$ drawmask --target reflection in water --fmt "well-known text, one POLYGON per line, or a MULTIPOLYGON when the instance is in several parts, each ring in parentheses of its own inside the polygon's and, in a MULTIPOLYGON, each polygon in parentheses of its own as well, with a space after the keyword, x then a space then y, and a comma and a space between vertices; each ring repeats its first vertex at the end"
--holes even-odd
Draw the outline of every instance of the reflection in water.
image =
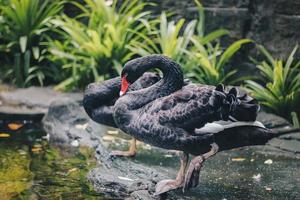
POLYGON ((102 199, 93 190, 91 186, 86 182, 85 176, 89 169, 95 166, 94 156, 92 151, 85 148, 75 149, 63 149, 63 151, 57 147, 49 146, 45 133, 41 130, 39 125, 31 124, 27 124, 19 129, 11 130, 12 125, 3 122, 0 127, 0 134, 3 134, 0 138, 0 188, 1 200, 12 199, 70 199, 74 200, 89 199, 102 199))

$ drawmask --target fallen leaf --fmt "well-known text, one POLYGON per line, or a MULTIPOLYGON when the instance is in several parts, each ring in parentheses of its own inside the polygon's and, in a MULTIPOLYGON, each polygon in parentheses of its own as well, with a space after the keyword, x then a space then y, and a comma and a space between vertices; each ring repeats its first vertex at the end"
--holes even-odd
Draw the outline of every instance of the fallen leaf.
POLYGON ((10 137, 10 134, 6 133, 0 133, 0 138, 6 138, 10 137))
POLYGON ((274 162, 270 159, 266 159, 268 160, 264 161, 264 164, 268 164, 269 165, 273 163, 274 162))
POLYGON ((261 179, 261 174, 259 173, 260 174, 253 175, 252 178, 256 181, 260 181, 261 179))
POLYGON ((18 150, 19 154, 22 155, 26 155, 27 154, 26 151, 22 150, 18 150))
POLYGON ((113 135, 118 135, 119 133, 117 130, 113 131, 114 130, 110 130, 106 132, 108 133, 106 134, 113 135))
POLYGON ((232 158, 231 160, 235 162, 241 162, 247 160, 244 158, 232 158))
POLYGON ((76 129, 80 129, 85 130, 88 126, 90 124, 86 123, 84 124, 76 124, 75 127, 76 129))
POLYGON ((35 147, 30 150, 35 153, 40 153, 38 152, 42 151, 42 148, 36 147, 35 149, 35 147))
POLYGON ((118 176, 119 179, 122 180, 133 181, 135 180, 125 177, 118 176))
POLYGON ((115 138, 111 136, 107 135, 106 135, 101 138, 105 141, 111 141, 111 142, 115 140, 115 138))
POLYGON ((10 123, 7 125, 10 130, 17 130, 24 126, 24 124, 16 123, 10 123))
POLYGON ((40 144, 34 144, 33 147, 36 148, 42 148, 42 145, 40 144))
POLYGON ((75 140, 71 142, 71 145, 75 147, 78 147, 79 145, 79 141, 77 140, 75 140))
POLYGON ((69 170, 68 169, 68 173, 74 172, 78 170, 78 168, 73 168, 69 170))
POLYGON ((272 188, 271 188, 267 186, 265 186, 265 190, 268 191, 272 191, 272 188))
POLYGON ((47 136, 42 136, 42 139, 49 141, 50 139, 50 134, 45 135, 47 136))

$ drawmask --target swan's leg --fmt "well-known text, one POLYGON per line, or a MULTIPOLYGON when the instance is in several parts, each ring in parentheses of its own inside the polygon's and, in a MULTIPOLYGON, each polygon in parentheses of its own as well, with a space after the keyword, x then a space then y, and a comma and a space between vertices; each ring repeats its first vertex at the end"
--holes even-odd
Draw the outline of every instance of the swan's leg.
POLYGON ((136 140, 137 139, 133 138, 130 143, 130 147, 128 151, 113 151, 109 154, 112 156, 127 157, 134 157, 136 154, 137 149, 136 144, 136 140))
POLYGON ((181 153, 180 158, 180 163, 181 163, 179 171, 175 180, 167 179, 168 180, 163 180, 157 183, 156 186, 156 190, 155 195, 157 195, 182 187, 184 182, 184 177, 186 169, 188 162, 188 157, 189 157, 187 153, 181 153))
POLYGON ((183 187, 183 192, 184 192, 193 187, 195 187, 198 185, 199 181, 199 177, 200 171, 202 167, 203 162, 210 157, 216 154, 217 153, 219 148, 217 144, 215 143, 211 144, 211 148, 212 147, 210 151, 202 155, 194 157, 191 161, 186 174, 183 187))

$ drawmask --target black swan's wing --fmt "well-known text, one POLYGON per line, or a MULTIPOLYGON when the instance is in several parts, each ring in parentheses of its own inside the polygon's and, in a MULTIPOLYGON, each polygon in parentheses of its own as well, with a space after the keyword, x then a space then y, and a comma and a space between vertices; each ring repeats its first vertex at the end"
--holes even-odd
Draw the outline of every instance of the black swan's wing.
MULTIPOLYGON (((99 123, 114 127, 117 127, 114 121, 113 116, 113 109, 115 102, 119 97, 119 93, 121 85, 121 77, 117 77, 105 81, 93 83, 89 84, 86 89, 84 95, 83 102, 83 106, 85 110, 91 119, 99 123)), ((154 73, 147 72, 134 83, 130 86, 129 90, 137 90, 148 87, 152 85, 161 79, 158 74, 154 73)))
POLYGON ((182 128, 190 132, 197 128, 203 127, 206 123, 221 120, 229 120, 229 118, 239 121, 255 121, 259 107, 256 101, 247 95, 241 96, 237 96, 237 92, 236 89, 232 89, 228 92, 221 86, 216 86, 218 87, 203 85, 190 84, 185 86, 180 90, 166 97, 155 100, 149 107, 152 115, 156 115, 160 124, 165 125, 170 125, 182 128))

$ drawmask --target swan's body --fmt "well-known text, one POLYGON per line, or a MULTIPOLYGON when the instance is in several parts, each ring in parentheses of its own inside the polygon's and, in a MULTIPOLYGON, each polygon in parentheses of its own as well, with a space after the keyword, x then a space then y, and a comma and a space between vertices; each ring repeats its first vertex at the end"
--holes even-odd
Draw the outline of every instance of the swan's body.
POLYGON ((179 65, 173 61, 164 56, 158 55, 153 55, 136 59, 126 63, 122 72, 122 81, 121 94, 126 94, 116 101, 114 108, 114 116, 115 122, 120 129, 138 139, 152 145, 167 149, 179 150, 185 153, 181 160, 181 167, 176 180, 164 180, 157 184, 156 193, 159 194, 175 188, 182 187, 186 189, 197 185, 201 166, 204 159, 214 155, 217 151, 226 150, 242 146, 263 144, 275 135, 255 121, 259 107, 255 100, 247 95, 242 96, 238 96, 235 87, 228 92, 221 86, 216 87, 203 85, 189 84, 184 86, 183 81, 183 76, 179 65), (153 68, 158 68, 163 72, 164 76, 160 81, 147 88, 139 90, 126 92, 127 86, 134 82, 146 71, 153 68), (206 123, 222 120, 228 121, 230 119, 236 121, 247 121, 245 122, 236 122, 232 125, 222 126, 219 133, 205 128, 206 123), (185 172, 188 158, 187 154, 199 155, 192 160, 189 168, 185 176, 185 172), (203 129, 196 130, 204 126, 203 129))
MULTIPOLYGON (((194 130, 202 127, 207 123, 222 120, 229 120, 229 116, 234 117, 238 120, 255 121, 258 108, 258 104, 251 98, 247 96, 237 97, 235 89, 227 93, 222 86, 217 87, 205 85, 189 84, 184 86, 182 81, 183 79, 182 74, 178 65, 165 57, 157 56, 150 56, 147 58, 151 59, 161 65, 165 62, 166 67, 161 70, 167 71, 164 78, 152 86, 145 89, 129 92, 125 95, 117 100, 115 107, 114 117, 117 124, 123 131, 146 143, 163 148, 184 151, 192 154, 197 155, 207 152, 210 148, 210 144, 216 139, 227 139, 217 137, 217 135, 210 132, 199 134, 194 130), (245 107, 246 103, 248 107, 245 107)), ((136 65, 141 67, 144 65, 140 63, 136 65)), ((136 58, 137 62, 143 62, 136 58)), ((148 67, 151 68, 148 63, 148 67)))
MULTIPOLYGON (((228 127, 220 125, 221 129, 217 132, 212 130, 207 129, 207 132, 198 128, 204 127, 206 123, 222 120, 227 120, 229 116, 226 116, 226 107, 221 108, 221 103, 219 103, 215 93, 215 87, 190 84, 167 96, 156 99, 142 107, 134 110, 128 110, 122 103, 130 101, 133 97, 130 92, 126 95, 116 102, 115 115, 115 120, 119 127, 127 133, 140 140, 152 145, 167 149, 184 151, 191 154, 198 155, 209 151, 210 145, 214 140, 231 140, 234 135, 228 135, 228 139, 224 134, 216 134, 230 128, 241 127, 240 122, 231 123, 228 127)), ((242 126, 253 126, 257 129, 265 129, 257 124, 251 121, 247 123, 242 123, 242 126)), ((242 141, 233 145, 242 145, 242 141)), ((220 150, 226 149, 220 146, 220 150)), ((224 142, 220 141, 221 145, 224 142)), ((250 115, 251 113, 246 113, 250 115)))

